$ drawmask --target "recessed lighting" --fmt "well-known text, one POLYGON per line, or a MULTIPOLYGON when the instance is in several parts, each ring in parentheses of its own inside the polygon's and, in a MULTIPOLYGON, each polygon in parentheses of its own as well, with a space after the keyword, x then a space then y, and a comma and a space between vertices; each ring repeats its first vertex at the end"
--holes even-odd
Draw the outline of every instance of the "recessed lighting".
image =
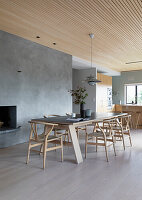
POLYGON ((35 37, 39 39, 40 37, 41 36, 37 36, 35 37))
POLYGON ((54 45, 56 45, 55 41, 53 44, 54 45))

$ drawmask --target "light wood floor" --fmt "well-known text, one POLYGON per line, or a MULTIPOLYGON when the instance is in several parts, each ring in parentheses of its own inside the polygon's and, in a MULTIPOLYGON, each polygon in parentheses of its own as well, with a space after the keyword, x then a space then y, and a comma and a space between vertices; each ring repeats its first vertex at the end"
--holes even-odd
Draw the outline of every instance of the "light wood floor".
MULTIPOLYGON (((97 154, 95 151, 95 147, 91 146, 88 149, 88 157, 81 165, 76 165, 73 160, 74 158, 72 147, 64 147, 64 162, 60 163, 60 151, 47 153, 47 165, 45 171, 42 170, 42 156, 37 155, 36 153, 32 153, 29 165, 25 164, 27 148, 27 144, 22 144, 4 149, 0 149, 0 200, 73 200, 142 200, 142 130, 138 130, 133 132, 132 135, 133 147, 129 148, 129 141, 127 141, 127 147, 125 153, 120 142, 117 146, 117 157, 114 156, 112 147, 109 151, 109 163, 106 162, 105 153, 103 148, 99 146, 97 154)), ((82 139, 81 144, 81 148, 84 156, 84 146, 82 139)))

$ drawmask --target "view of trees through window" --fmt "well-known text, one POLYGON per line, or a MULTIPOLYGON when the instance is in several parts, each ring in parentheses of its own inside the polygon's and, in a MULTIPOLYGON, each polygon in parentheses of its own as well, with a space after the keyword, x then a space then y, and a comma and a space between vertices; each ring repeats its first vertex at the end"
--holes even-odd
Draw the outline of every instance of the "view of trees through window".
POLYGON ((126 85, 126 103, 129 104, 142 104, 142 84, 137 84, 139 85, 126 85))

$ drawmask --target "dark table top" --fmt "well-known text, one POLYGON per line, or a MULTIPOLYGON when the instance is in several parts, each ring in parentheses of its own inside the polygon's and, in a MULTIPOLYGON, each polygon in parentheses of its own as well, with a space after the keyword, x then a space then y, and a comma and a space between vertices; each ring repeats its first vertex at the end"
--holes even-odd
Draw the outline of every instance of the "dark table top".
POLYGON ((118 117, 128 114, 126 113, 92 113, 92 116, 89 118, 84 118, 86 119, 81 118, 80 121, 78 121, 76 120, 80 117, 76 118, 72 118, 69 116, 52 117, 45 118, 33 119, 31 121, 43 122, 48 123, 52 123, 64 125, 80 124, 87 122, 93 122, 102 121, 106 119, 109 119, 114 117, 118 117))

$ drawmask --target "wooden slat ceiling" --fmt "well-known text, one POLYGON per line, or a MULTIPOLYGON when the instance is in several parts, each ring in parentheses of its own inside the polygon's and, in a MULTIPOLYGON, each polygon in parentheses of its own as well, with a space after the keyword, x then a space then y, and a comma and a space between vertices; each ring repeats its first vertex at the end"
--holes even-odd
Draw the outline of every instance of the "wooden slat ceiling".
POLYGON ((127 63, 142 60, 142 0, 0 0, 0 29, 2 30, 22 37, 49 47, 62 51, 86 60, 90 60, 90 39, 88 35, 90 33, 94 33, 95 37, 93 40, 93 62, 98 65, 110 68, 114 70, 121 71, 138 70, 142 69, 142 63, 124 64, 127 63), (40 35, 39 39, 35 38, 40 35), (56 45, 52 45, 55 41, 56 45))

